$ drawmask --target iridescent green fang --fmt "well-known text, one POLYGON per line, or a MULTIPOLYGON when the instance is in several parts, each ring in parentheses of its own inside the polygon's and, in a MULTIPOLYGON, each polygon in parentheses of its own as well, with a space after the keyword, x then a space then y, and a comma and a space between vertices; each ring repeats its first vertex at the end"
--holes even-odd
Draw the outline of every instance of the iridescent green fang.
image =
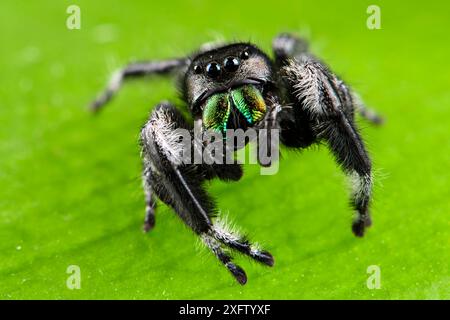
POLYGON ((206 129, 209 129, 218 132, 226 133, 228 120, 230 116, 232 104, 245 118, 248 124, 252 125, 264 118, 266 111, 266 105, 261 93, 256 87, 250 85, 246 85, 235 89, 229 92, 217 93, 208 98, 203 109, 203 123, 206 129))
POLYGON ((229 97, 227 93, 219 93, 210 97, 206 102, 203 112, 203 121, 205 128, 220 132, 225 132, 226 130, 227 123, 230 113, 230 102, 229 97))
POLYGON ((266 105, 260 91, 252 85, 247 85, 242 87, 235 90, 231 91, 233 102, 236 107, 244 116, 249 124, 253 124, 257 122, 263 118, 266 112, 266 105))

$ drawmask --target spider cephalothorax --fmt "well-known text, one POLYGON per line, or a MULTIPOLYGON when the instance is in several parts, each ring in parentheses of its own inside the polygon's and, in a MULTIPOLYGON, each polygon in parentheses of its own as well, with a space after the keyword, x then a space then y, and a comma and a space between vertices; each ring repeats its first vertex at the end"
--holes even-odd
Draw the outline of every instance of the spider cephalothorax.
POLYGON ((198 55, 191 61, 183 80, 183 90, 186 101, 191 108, 194 117, 202 117, 204 128, 222 132, 228 129, 245 129, 262 120, 266 113, 266 104, 263 95, 267 94, 267 85, 272 75, 272 69, 271 62, 267 56, 252 44, 234 44, 214 49, 198 55))
POLYGON ((380 123, 381 119, 365 107, 349 87, 308 51, 306 42, 290 34, 281 34, 273 40, 274 60, 270 58, 253 44, 240 43, 204 48, 189 57, 160 61, 151 61, 131 64, 114 74, 107 89, 92 104, 93 110, 99 110, 119 88, 124 79, 154 74, 178 73, 181 85, 182 96, 193 118, 188 120, 170 103, 162 102, 155 108, 141 132, 143 163, 143 184, 146 197, 146 211, 144 229, 148 231, 155 226, 156 197, 174 209, 179 216, 199 237, 242 285, 248 281, 244 270, 233 263, 232 258, 227 248, 238 251, 264 264, 271 266, 275 263, 272 255, 232 230, 215 218, 217 214, 215 203, 205 190, 204 181, 216 178, 229 181, 239 180, 243 173, 240 163, 217 162, 203 163, 180 161, 178 154, 186 149, 186 144, 181 144, 179 130, 184 130, 195 144, 194 123, 199 125, 202 131, 220 134, 226 139, 225 133, 233 129, 276 130, 282 144, 287 147, 301 149, 316 143, 325 142, 333 153, 338 163, 354 184, 350 202, 356 214, 352 227, 355 236, 363 236, 365 228, 370 226, 369 204, 372 186, 371 163, 354 121, 355 110, 373 123, 380 123))

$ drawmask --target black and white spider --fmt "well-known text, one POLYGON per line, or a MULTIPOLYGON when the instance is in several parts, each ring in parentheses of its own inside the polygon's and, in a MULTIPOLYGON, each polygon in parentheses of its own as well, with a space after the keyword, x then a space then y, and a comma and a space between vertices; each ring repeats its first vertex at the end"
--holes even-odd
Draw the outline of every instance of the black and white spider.
POLYGON ((270 253, 259 248, 244 237, 228 229, 219 221, 213 221, 217 211, 215 204, 204 188, 204 181, 216 178, 229 181, 238 181, 243 174, 241 164, 202 164, 181 163, 175 159, 180 150, 179 140, 171 133, 178 128, 187 129, 193 136, 194 124, 198 125, 204 130, 224 132, 228 129, 248 128, 261 129, 278 129, 280 142, 288 148, 306 148, 314 143, 325 142, 333 153, 337 162, 352 181, 353 189, 350 202, 357 213, 352 225, 353 234, 360 237, 364 235, 365 228, 371 225, 369 206, 372 186, 371 163, 354 121, 355 111, 374 123, 380 123, 381 119, 363 105, 357 95, 324 64, 308 52, 307 43, 291 34, 282 33, 273 40, 274 60, 270 59, 265 53, 250 43, 235 43, 219 46, 206 45, 192 56, 162 61, 151 61, 131 64, 114 74, 107 88, 92 104, 93 110, 97 111, 108 102, 120 87, 123 80, 155 74, 164 75, 174 73, 179 75, 183 98, 193 118, 188 120, 170 102, 162 102, 156 106, 141 132, 143 164, 143 183, 146 199, 145 231, 152 229, 155 223, 156 197, 171 207, 187 225, 200 237, 203 242, 228 269, 240 284, 245 284, 247 280, 244 270, 233 263, 228 248, 238 251, 268 266, 273 266, 274 260, 270 253))

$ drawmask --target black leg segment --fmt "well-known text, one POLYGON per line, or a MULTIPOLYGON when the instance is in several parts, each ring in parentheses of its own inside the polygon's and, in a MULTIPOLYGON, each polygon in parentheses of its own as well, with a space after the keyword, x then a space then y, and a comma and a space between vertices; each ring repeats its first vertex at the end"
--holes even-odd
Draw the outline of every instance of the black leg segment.
POLYGON ((272 255, 253 244, 235 232, 230 231, 225 224, 213 220, 218 213, 214 202, 204 188, 203 182, 214 177, 218 177, 225 180, 238 180, 242 175, 242 168, 238 165, 219 165, 193 164, 184 162, 181 156, 186 145, 179 142, 186 138, 189 138, 194 142, 192 127, 175 107, 168 103, 161 103, 154 110, 149 120, 141 131, 141 139, 144 168, 143 178, 147 204, 146 209, 146 221, 145 228, 151 227, 154 222, 154 195, 172 208, 186 225, 199 235, 204 243, 227 268, 240 284, 245 284, 247 279, 244 270, 233 263, 231 255, 226 251, 226 247, 243 253, 257 261, 267 265, 272 266, 274 262, 272 255), (184 137, 179 129, 184 129, 184 137))
POLYGON ((300 60, 289 60, 281 71, 286 86, 291 89, 289 93, 293 101, 293 113, 297 112, 308 119, 314 135, 318 141, 325 141, 331 150, 339 164, 352 181, 353 189, 351 203, 357 214, 352 227, 355 236, 363 236, 365 228, 370 225, 369 205, 372 187, 371 163, 353 119, 354 106, 342 81, 329 71, 327 67, 312 57, 306 55, 300 60))
POLYGON ((165 75, 188 64, 188 59, 184 58, 182 59, 177 59, 158 61, 139 62, 130 64, 124 68, 117 71, 112 75, 106 89, 98 95, 98 96, 90 105, 91 110, 95 112, 99 111, 107 103, 112 99, 114 95, 121 87, 124 80, 133 78, 137 78, 154 74, 165 75))

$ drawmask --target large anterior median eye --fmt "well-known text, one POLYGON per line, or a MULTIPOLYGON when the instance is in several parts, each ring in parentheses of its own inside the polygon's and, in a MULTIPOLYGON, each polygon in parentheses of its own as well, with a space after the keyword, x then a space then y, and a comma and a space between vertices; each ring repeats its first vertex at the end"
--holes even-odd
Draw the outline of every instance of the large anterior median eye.
POLYGON ((261 93, 257 88, 251 85, 247 85, 231 91, 233 102, 236 107, 244 116, 249 124, 253 124, 261 120, 264 116, 266 112, 266 105, 261 93))
POLYGON ((233 72, 237 70, 239 66, 239 61, 237 58, 233 57, 229 57, 225 59, 223 64, 224 66, 225 71, 229 72, 233 72))
POLYGON ((218 63, 214 62, 210 62, 206 67, 206 72, 209 77, 214 78, 218 77, 220 75, 221 71, 221 67, 218 63))
POLYGON ((219 93, 209 97, 204 106, 203 111, 203 123, 206 129, 210 129, 219 132, 225 132, 226 130, 227 123, 230 113, 230 103, 229 99, 228 94, 224 93, 219 93))

